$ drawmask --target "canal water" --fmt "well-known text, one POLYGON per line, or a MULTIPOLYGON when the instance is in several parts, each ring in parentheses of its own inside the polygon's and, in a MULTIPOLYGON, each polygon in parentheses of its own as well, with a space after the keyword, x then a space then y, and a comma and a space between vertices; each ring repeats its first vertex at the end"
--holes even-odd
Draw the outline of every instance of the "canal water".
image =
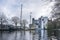
POLYGON ((1 32, 0 30, 0 40, 38 40, 39 39, 39 35, 36 33, 32 33, 29 31, 17 31, 11 32, 7 31, 1 32))

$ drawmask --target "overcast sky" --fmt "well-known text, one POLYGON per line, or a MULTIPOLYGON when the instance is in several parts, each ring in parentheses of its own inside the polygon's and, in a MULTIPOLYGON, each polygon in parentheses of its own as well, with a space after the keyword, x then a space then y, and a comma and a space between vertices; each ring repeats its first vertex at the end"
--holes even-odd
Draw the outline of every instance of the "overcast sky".
POLYGON ((13 16, 18 16, 19 17, 20 16, 21 4, 23 4, 23 19, 25 19, 29 20, 29 16, 31 11, 32 13, 32 17, 36 18, 36 19, 40 17, 41 16, 49 16, 49 14, 51 11, 51 5, 52 5, 49 0, 0 0, 0 13, 1 11, 4 12, 4 15, 5 13, 8 18, 9 18, 13 16))

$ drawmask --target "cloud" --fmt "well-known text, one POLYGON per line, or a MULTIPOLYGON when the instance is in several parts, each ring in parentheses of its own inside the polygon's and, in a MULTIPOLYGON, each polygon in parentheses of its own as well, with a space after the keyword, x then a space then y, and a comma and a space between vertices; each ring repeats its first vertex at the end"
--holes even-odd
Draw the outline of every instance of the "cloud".
POLYGON ((29 16, 31 11, 32 13, 32 17, 37 18, 39 18, 41 16, 47 16, 48 14, 51 10, 49 5, 49 1, 47 0, 0 0, 1 4, 0 2, 0 9, 5 13, 8 18, 12 18, 10 17, 15 16, 21 17, 20 16, 21 11, 20 13, 21 9, 21 2, 23 5, 23 19, 25 19, 29 20, 29 16), (49 11, 48 12, 48 10, 49 10, 49 11))

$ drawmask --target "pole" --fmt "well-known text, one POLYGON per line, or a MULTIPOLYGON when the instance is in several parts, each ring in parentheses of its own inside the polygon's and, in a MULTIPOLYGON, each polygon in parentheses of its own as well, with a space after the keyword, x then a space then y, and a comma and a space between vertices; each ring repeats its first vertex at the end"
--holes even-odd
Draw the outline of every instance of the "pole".
POLYGON ((30 12, 30 23, 31 25, 31 21, 32 15, 31 17, 32 12, 30 12))

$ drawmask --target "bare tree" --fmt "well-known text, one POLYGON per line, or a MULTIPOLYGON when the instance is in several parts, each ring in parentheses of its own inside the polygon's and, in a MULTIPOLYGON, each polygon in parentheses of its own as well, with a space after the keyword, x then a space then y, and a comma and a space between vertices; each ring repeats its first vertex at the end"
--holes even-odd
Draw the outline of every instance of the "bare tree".
POLYGON ((19 21, 19 18, 17 16, 13 16, 15 17, 12 17, 12 21, 13 21, 17 29, 17 25, 19 21))
MULTIPOLYGON (((51 13, 52 13, 52 17, 56 19, 59 18, 60 18, 60 3, 55 3, 53 6, 51 13)), ((59 0, 57 0, 57 1, 58 1, 59 0)))
POLYGON ((24 29, 27 23, 28 23, 26 19, 23 19, 23 23, 24 29))
POLYGON ((3 26, 2 26, 4 22, 5 24, 7 21, 7 17, 3 14, 5 13, 0 13, 0 18, 1 30, 3 26))

